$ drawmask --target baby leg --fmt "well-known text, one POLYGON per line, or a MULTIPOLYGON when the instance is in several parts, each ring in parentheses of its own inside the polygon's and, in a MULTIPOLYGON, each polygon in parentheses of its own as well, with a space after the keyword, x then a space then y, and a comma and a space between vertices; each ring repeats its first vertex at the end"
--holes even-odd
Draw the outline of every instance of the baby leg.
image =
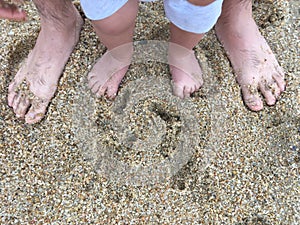
POLYGON ((222 13, 216 25, 217 36, 224 47, 232 64, 238 82, 241 88, 244 102, 251 110, 256 111, 263 109, 263 103, 258 90, 264 96, 267 104, 270 105, 274 105, 278 97, 285 90, 284 71, 280 66, 266 41, 259 31, 257 26, 252 17, 252 0, 224 0, 222 13))
POLYGON ((110 15, 105 15, 105 19, 101 13, 101 9, 103 12, 103 5, 100 9, 98 15, 93 16, 89 14, 89 7, 88 5, 90 0, 85 0, 81 3, 87 16, 92 19, 93 26, 100 40, 107 48, 107 52, 100 58, 97 61, 88 75, 89 82, 89 86, 93 92, 98 96, 106 95, 110 98, 114 98, 117 93, 119 85, 121 81, 128 69, 133 50, 132 42, 133 40, 133 35, 135 24, 135 20, 138 9, 138 0, 120 0, 117 6, 112 6, 115 8, 110 7, 111 1, 107 1, 107 5, 103 3, 105 8, 107 6, 112 14, 110 15))
POLYGON ((193 49, 202 38, 206 32, 210 30, 213 27, 221 13, 222 0, 201 1, 193 0, 188 1, 176 0, 165 0, 165 7, 166 15, 171 22, 170 27, 171 39, 170 37, 169 56, 170 71, 172 75, 173 87, 173 93, 177 96, 182 98, 190 96, 190 94, 198 90, 203 84, 201 69, 192 49, 193 49), (186 49, 184 51, 177 47, 177 45, 181 46, 186 49))

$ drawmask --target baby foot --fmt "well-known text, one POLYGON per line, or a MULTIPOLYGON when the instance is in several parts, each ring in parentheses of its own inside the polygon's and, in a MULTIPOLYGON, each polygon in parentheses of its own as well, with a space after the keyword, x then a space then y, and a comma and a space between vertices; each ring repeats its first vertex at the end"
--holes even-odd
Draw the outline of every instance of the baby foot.
POLYGON ((110 100, 116 97, 120 83, 125 75, 131 62, 132 53, 133 53, 132 43, 129 44, 125 44, 107 52, 96 62, 88 76, 88 83, 89 87, 94 94, 98 97, 106 95, 110 100))
POLYGON ((263 102, 260 96, 259 91, 264 97, 267 104, 271 106, 275 104, 279 96, 285 90, 284 71, 279 65, 275 57, 266 41, 260 33, 256 24, 252 18, 247 19, 249 20, 238 21, 231 23, 225 22, 220 19, 217 24, 216 27, 217 36, 224 47, 232 64, 238 82, 241 88, 244 102, 251 110, 258 111, 263 109, 263 102))
POLYGON ((173 43, 169 43, 169 51, 168 60, 170 67, 170 73, 172 74, 173 94, 181 98, 189 97, 193 93, 198 90, 203 85, 202 72, 200 66, 198 62, 193 51, 185 48, 173 43))
POLYGON ((9 86, 8 95, 8 103, 13 109, 17 117, 21 118, 25 118, 25 122, 31 124, 40 121, 45 115, 47 107, 54 95, 57 88, 58 81, 61 75, 65 65, 74 47, 79 39, 79 35, 83 21, 78 13, 76 20, 70 29, 61 30, 57 30, 53 27, 46 25, 40 31, 35 47, 29 54, 27 59, 9 86))

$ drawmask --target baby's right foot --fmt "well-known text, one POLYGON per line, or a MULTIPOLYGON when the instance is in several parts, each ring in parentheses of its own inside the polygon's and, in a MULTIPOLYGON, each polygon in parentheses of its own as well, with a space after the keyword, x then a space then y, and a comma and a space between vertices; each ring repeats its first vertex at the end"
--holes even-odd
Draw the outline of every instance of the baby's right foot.
POLYGON ((89 87, 94 94, 98 97, 106 95, 109 99, 113 99, 116 97, 118 90, 120 84, 127 71, 131 61, 132 51, 132 45, 126 44, 109 51, 108 51, 100 58, 98 60, 92 69, 88 76, 88 81, 89 87))

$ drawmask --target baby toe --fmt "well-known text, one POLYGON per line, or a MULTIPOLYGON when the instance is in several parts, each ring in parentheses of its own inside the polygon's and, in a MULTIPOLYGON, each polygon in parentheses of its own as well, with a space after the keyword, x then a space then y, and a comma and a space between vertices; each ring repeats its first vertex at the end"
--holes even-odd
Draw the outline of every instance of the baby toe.
POLYGON ((107 90, 107 86, 105 85, 103 86, 101 86, 97 92, 96 95, 96 97, 99 97, 104 96, 107 90))
POLYGON ((100 87, 100 83, 96 81, 92 81, 94 82, 89 83, 89 88, 91 89, 92 93, 97 93, 100 87))
POLYGON ((186 86, 185 86, 183 90, 184 99, 185 98, 190 97, 191 92, 192 94, 192 89, 194 88, 186 86))
POLYGON ((109 87, 106 92, 107 96, 109 99, 113 99, 117 96, 118 88, 119 87, 109 87))
POLYGON ((176 84, 177 83, 173 83, 172 87, 173 91, 173 94, 178 97, 182 99, 184 99, 184 87, 181 86, 176 84))

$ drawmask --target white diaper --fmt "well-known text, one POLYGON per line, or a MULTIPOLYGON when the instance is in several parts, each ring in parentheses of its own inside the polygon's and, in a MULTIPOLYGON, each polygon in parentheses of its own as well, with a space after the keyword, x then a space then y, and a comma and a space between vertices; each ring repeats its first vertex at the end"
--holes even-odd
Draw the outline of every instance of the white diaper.
MULTIPOLYGON (((197 6, 190 3, 186 0, 164 0, 164 5, 166 16, 171 22, 181 29, 189 32, 198 33, 204 33, 210 30, 215 24, 217 20, 221 13, 223 0, 216 0, 212 3, 206 6, 197 6)), ((123 6, 125 5, 128 0, 81 0, 81 4, 84 12, 87 17, 92 20, 100 20, 110 16, 113 14, 123 6)), ((141 0, 147 2, 156 0, 141 0)))
POLYGON ((207 32, 214 26, 218 19, 221 14, 223 0, 216 0, 212 3, 206 6, 197 6, 192 4, 186 0, 164 0, 164 6, 166 17, 175 25, 183 30, 194 33, 198 33, 198 34, 207 32))
POLYGON ((128 0, 81 0, 80 2, 83 10, 87 18, 91 19, 92 20, 100 20, 110 16, 120 9, 123 5, 125 5, 128 0))

